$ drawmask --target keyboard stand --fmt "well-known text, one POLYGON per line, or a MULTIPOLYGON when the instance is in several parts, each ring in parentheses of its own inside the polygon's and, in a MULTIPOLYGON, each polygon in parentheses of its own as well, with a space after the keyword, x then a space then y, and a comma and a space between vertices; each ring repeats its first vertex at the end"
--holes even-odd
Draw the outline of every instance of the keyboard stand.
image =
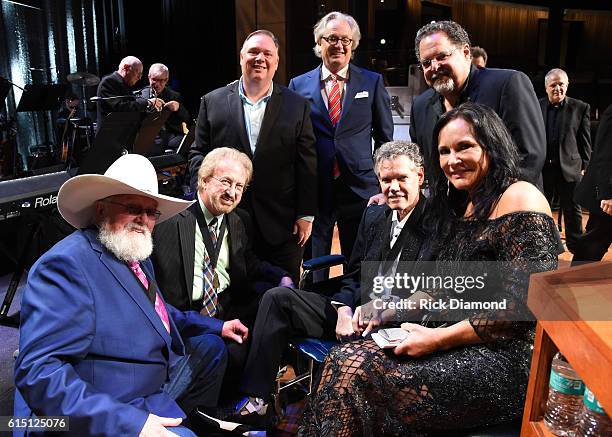
MULTIPOLYGON (((19 327, 20 316, 19 311, 12 315, 8 315, 9 310, 19 285, 22 276, 24 272, 28 254, 29 254, 32 244, 41 228, 41 221, 33 222, 29 232, 22 252, 16 262, 16 266, 8 287, 6 295, 0 307, 0 325, 14 327, 19 327)), ((0 250, 10 257, 10 253, 0 241, 0 250)))

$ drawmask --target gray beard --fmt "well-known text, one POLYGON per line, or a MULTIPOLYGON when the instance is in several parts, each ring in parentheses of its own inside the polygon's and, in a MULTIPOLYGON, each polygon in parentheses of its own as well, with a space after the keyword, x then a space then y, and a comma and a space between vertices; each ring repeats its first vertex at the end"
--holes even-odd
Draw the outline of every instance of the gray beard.
POLYGON ((435 91, 444 96, 454 92, 455 88, 453 80, 447 76, 441 76, 441 77, 433 81, 433 87, 435 91))
POLYGON ((129 223, 125 228, 119 231, 110 231, 107 219, 100 224, 98 238, 102 245, 107 249, 121 261, 142 261, 146 259, 151 255, 153 248, 153 244, 151 234, 148 228, 129 223), (131 232, 132 228, 145 229, 143 234, 131 232))

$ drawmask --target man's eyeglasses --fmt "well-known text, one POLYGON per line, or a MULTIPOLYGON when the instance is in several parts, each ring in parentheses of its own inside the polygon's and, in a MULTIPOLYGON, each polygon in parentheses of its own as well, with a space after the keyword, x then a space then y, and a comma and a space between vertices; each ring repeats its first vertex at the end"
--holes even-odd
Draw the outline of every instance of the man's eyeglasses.
POLYGON ((126 212, 130 215, 135 216, 141 216, 144 212, 148 217, 148 218, 152 219, 156 221, 160 218, 161 212, 153 208, 143 208, 137 205, 129 204, 125 204, 108 200, 102 200, 102 202, 119 206, 123 207, 126 212))
POLYGON ((241 183, 236 183, 234 182, 230 179, 225 177, 221 178, 218 178, 214 176, 210 176, 211 178, 216 180, 217 181, 227 190, 231 189, 233 187, 235 188, 236 192, 241 193, 246 189, 245 185, 241 183))
POLYGON ((339 40, 343 46, 345 47, 350 45, 353 41, 352 39, 345 37, 340 38, 334 35, 333 35, 326 37, 322 36, 321 39, 325 40, 328 44, 332 45, 336 45, 339 40))
POLYGON ((452 56, 457 49, 454 49, 449 52, 441 52, 436 55, 433 59, 429 59, 421 60, 419 63, 419 68, 423 70, 429 69, 431 67, 432 63, 434 60, 438 63, 444 62, 445 61, 452 56))

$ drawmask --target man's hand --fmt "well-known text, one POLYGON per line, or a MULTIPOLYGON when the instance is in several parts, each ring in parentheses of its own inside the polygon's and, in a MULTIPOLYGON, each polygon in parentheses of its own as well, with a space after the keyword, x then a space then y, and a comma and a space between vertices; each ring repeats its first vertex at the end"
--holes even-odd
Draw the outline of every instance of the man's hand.
POLYGON ((293 228, 293 235, 298 235, 298 245, 302 247, 306 242, 310 236, 312 229, 312 222, 300 218, 295 221, 293 228))
POLYGON ((342 342, 346 341, 350 341, 357 338, 357 335, 353 328, 352 322, 352 318, 353 314, 352 309, 348 306, 343 306, 337 309, 336 338, 342 342))
POLYGON ((372 302, 367 303, 367 304, 357 307, 352 318, 352 322, 353 330, 358 334, 364 337, 370 333, 374 329, 382 324, 380 312, 374 308, 372 302))
POLYGON ((607 214, 610 215, 612 215, 612 199, 602 199, 600 205, 601 209, 607 214))
POLYGON ((224 322, 221 333, 221 337, 224 338, 233 340, 238 343, 241 344, 247 339, 248 335, 248 328, 241 323, 237 318, 233 320, 224 322))
POLYGON ((144 425, 139 434, 139 437, 176 436, 176 434, 166 429, 166 427, 178 426, 182 422, 182 418, 171 418, 161 417, 153 414, 149 414, 147 419, 144 425))
POLYGON ((164 101, 162 99, 156 98, 151 98, 147 100, 153 109, 154 108, 157 112, 161 111, 164 105, 164 101))
POLYGON ((401 328, 409 332, 409 336, 397 346, 393 349, 396 355, 408 355, 412 357, 419 357, 428 355, 441 348, 441 341, 440 334, 444 328, 429 328, 413 323, 402 323, 401 328))
POLYGON ((379 193, 370 197, 368 201, 367 206, 374 204, 378 205, 382 205, 386 203, 386 197, 383 193, 379 193))
POLYGON ((166 102, 163 106, 164 109, 167 109, 173 112, 174 112, 178 111, 179 107, 180 104, 176 101, 168 101, 170 102, 166 102))
POLYGON ((277 285, 280 287, 296 288, 295 287, 293 280, 288 276, 283 276, 281 279, 279 284, 277 285))

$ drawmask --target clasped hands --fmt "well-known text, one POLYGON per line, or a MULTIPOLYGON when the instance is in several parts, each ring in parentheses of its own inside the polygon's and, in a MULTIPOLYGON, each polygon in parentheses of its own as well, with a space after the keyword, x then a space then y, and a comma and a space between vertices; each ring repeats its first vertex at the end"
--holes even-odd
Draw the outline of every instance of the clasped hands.
MULTIPOLYGON (((338 318, 336 326, 336 336, 339 341, 344 342, 355 340, 366 335, 379 326, 393 317, 389 310, 381 311, 374 309, 371 301, 368 304, 357 307, 354 314, 349 306, 343 306, 338 309, 338 318)), ((443 328, 430 328, 414 323, 402 323, 401 328, 410 332, 409 336, 393 349, 394 354, 399 355, 407 355, 413 357, 419 357, 428 355, 442 348, 440 335, 443 328)))
POLYGON ((176 101, 172 101, 166 102, 162 99, 158 98, 150 98, 148 100, 150 108, 158 112, 163 109, 167 109, 173 112, 178 111, 179 107, 179 103, 176 101))

